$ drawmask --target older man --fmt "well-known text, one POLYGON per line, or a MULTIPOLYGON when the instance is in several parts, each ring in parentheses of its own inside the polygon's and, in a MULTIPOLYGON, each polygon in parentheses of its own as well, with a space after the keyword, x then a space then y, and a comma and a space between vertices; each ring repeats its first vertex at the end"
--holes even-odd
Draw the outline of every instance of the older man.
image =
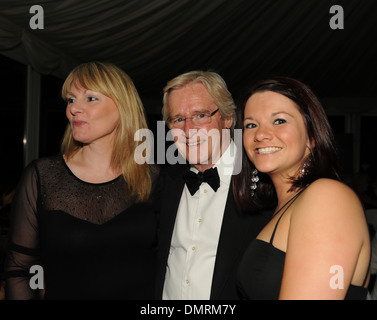
POLYGON ((236 118, 235 113, 236 107, 223 78, 215 72, 192 71, 181 75, 169 81, 164 89, 163 116, 175 139, 176 145, 180 153, 187 161, 188 165, 179 164, 167 167, 163 173, 164 187, 162 198, 159 237, 159 257, 157 281, 157 298, 166 300, 217 299, 239 299, 235 282, 238 263, 251 239, 255 238, 265 222, 266 215, 245 213, 238 210, 234 202, 231 184, 232 174, 238 173, 235 157, 237 149, 243 147, 234 142, 232 138, 236 118))

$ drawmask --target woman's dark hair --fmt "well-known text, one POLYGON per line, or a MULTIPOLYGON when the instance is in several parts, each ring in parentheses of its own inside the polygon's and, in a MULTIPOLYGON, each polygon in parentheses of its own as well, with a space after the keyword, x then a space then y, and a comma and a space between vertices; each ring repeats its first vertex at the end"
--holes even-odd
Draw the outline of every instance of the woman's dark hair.
MULTIPOLYGON (((248 99, 254 94, 258 92, 271 91, 281 94, 290 99, 296 104, 303 118, 309 140, 315 144, 306 160, 306 174, 302 175, 298 178, 292 177, 292 186, 290 190, 299 189, 307 185, 320 178, 330 178, 340 180, 339 175, 339 171, 338 156, 334 137, 325 112, 320 102, 314 93, 308 86, 297 80, 286 77, 274 77, 256 82, 245 95, 238 107, 238 114, 237 129, 243 129, 244 115, 245 107, 248 99)), ((257 185, 254 196, 251 196, 251 173, 255 168, 251 161, 247 157, 245 150, 242 151, 242 169, 241 173, 232 179, 233 191, 237 205, 244 210, 249 210, 252 208, 264 207, 268 204, 274 204, 276 201, 276 194, 271 179, 265 174, 258 172, 260 180, 257 185)))

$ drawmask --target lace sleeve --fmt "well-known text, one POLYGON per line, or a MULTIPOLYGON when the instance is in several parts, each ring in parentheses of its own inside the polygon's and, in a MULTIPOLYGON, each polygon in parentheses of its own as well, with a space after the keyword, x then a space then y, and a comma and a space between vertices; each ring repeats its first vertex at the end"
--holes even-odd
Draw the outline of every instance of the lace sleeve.
POLYGON ((32 265, 38 264, 38 222, 37 217, 38 177, 35 165, 32 162, 25 170, 19 182, 15 196, 12 203, 12 209, 10 219, 10 227, 8 235, 8 248, 7 257, 5 263, 5 289, 6 299, 33 299, 37 297, 38 292, 30 287, 29 282, 30 278, 33 274, 29 272, 32 265))

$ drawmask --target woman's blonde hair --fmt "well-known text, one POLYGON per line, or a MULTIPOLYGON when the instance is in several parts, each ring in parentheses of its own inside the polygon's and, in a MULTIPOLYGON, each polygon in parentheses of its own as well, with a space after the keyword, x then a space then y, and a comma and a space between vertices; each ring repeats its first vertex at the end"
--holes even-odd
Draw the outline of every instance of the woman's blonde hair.
MULTIPOLYGON (((140 129, 147 129, 147 123, 143 105, 131 78, 123 71, 115 65, 109 63, 95 62, 88 62, 75 67, 68 76, 65 81, 62 88, 62 96, 65 101, 73 85, 78 85, 90 90, 98 92, 112 99, 115 103, 119 111, 120 119, 117 129, 114 142, 111 161, 112 168, 121 168, 122 174, 127 184, 129 191, 136 196, 138 202, 147 200, 151 192, 152 184, 150 169, 147 163, 139 164, 134 160, 134 154, 136 147, 143 142, 135 141, 134 136, 135 132, 140 129)), ((61 152, 68 159, 74 155, 82 146, 82 143, 74 140, 71 127, 68 123, 61 146, 61 152)))
POLYGON ((224 80, 218 73, 211 71, 194 70, 180 75, 169 81, 163 90, 163 105, 162 112, 163 120, 167 122, 169 118, 168 103, 168 96, 171 91, 182 87, 191 82, 200 83, 208 90, 218 108, 222 118, 226 119, 232 117, 233 119, 233 123, 230 129, 232 137, 237 118, 236 115, 236 106, 224 80))

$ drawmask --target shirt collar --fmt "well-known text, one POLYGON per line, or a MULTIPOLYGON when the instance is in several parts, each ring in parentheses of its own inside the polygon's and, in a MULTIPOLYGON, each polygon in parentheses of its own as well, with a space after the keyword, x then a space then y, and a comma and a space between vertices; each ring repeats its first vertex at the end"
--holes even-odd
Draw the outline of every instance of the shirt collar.
MULTIPOLYGON (((234 165, 237 152, 237 147, 233 140, 232 140, 228 147, 217 162, 215 164, 213 167, 216 167, 218 171, 220 180, 227 185, 231 184, 230 183, 230 178, 233 172, 234 165)), ((200 172, 193 166, 189 169, 196 173, 200 172)))

